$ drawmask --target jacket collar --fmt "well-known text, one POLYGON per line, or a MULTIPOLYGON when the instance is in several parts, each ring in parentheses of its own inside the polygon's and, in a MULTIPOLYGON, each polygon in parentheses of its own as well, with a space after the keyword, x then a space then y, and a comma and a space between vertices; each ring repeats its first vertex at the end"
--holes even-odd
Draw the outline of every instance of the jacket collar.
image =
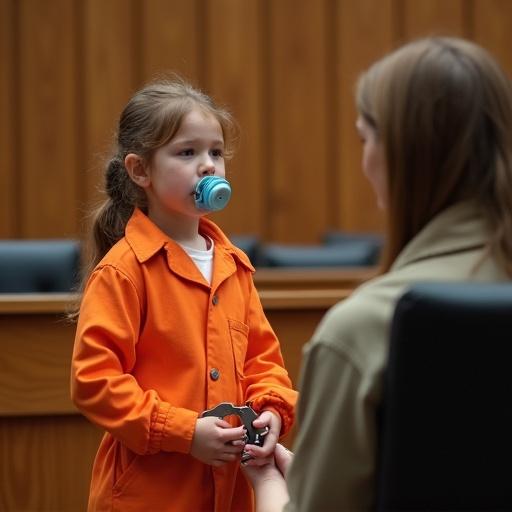
POLYGON ((448 208, 433 218, 403 249, 392 266, 393 271, 416 261, 435 257, 440 255, 467 251, 478 248, 483 248, 489 240, 489 227, 481 207, 473 202, 460 202, 448 208))
MULTIPOLYGON (((162 249, 166 250, 169 267, 176 273, 193 280, 201 280, 199 271, 181 247, 158 228, 139 208, 135 209, 127 224, 125 231, 125 237, 140 264, 146 262, 162 249)), ((233 245, 218 226, 210 220, 204 217, 200 219, 199 228, 201 233, 208 236, 213 240, 215 245, 214 268, 214 280, 219 282, 236 271, 237 262, 252 272, 255 270, 245 253, 233 245)))

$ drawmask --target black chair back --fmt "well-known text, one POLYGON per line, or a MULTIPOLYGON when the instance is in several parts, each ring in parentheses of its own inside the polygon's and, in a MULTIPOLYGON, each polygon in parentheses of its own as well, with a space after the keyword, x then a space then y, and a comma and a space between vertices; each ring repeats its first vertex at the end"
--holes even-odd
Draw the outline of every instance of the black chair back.
POLYGON ((457 510, 512 510, 512 284, 426 283, 414 286, 399 299, 392 322, 389 360, 385 376, 383 403, 380 419, 376 509, 380 511, 457 510))

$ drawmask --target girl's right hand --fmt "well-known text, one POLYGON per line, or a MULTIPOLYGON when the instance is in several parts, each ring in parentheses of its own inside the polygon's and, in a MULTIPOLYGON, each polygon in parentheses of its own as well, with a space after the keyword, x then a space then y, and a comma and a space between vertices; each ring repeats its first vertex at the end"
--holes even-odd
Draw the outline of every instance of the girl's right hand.
POLYGON ((206 417, 196 419, 196 425, 190 453, 197 459, 206 464, 218 467, 228 462, 240 459, 240 455, 243 450, 246 431, 244 426, 233 427, 227 422, 222 419, 213 417, 206 417))

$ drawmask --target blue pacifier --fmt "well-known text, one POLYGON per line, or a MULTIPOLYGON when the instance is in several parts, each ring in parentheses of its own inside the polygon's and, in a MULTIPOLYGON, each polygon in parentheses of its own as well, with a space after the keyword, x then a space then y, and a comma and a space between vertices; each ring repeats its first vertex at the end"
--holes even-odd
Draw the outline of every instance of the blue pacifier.
POLYGON ((209 211, 217 211, 223 209, 229 201, 231 196, 231 188, 229 183, 226 179, 215 176, 206 176, 198 182, 195 188, 195 204, 198 209, 209 211))

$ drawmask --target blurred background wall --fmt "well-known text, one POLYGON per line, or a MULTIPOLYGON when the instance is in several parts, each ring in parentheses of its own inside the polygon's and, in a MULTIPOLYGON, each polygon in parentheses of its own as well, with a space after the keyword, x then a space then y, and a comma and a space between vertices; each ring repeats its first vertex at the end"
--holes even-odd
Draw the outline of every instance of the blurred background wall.
POLYGON ((355 231, 380 231, 383 224, 370 189, 360 172, 360 144, 354 128, 353 86, 357 76, 369 63, 405 40, 427 34, 451 34, 471 38, 491 50, 511 73, 512 0, 0 0, 0 238, 82 237, 85 214, 99 198, 103 160, 107 157, 119 112, 131 94, 145 82, 168 70, 178 71, 232 110, 242 129, 238 153, 227 170, 235 191, 230 207, 214 217, 229 234, 252 233, 267 241, 314 243, 327 228, 355 231))

